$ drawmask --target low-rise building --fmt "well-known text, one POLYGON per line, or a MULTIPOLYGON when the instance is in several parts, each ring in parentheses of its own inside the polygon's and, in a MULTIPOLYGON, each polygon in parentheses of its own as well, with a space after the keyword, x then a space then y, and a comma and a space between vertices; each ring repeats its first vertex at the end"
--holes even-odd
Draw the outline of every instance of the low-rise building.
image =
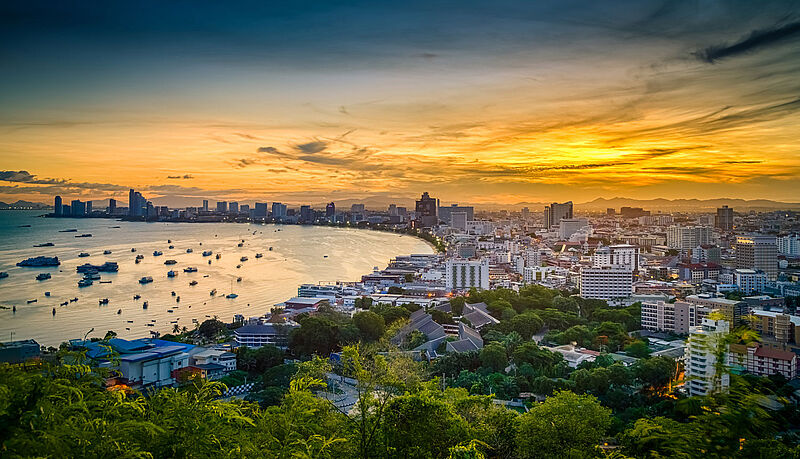
POLYGON ((744 372, 759 376, 768 376, 776 374, 780 374, 789 379, 793 379, 797 377, 797 371, 798 357, 795 353, 767 347, 756 344, 751 345, 735 344, 729 345, 728 363, 733 373, 744 372))
POLYGON ((284 349, 288 348, 288 337, 291 330, 299 325, 293 322, 277 323, 249 324, 234 330, 234 340, 238 346, 244 346, 256 348, 266 345, 272 345, 284 349))

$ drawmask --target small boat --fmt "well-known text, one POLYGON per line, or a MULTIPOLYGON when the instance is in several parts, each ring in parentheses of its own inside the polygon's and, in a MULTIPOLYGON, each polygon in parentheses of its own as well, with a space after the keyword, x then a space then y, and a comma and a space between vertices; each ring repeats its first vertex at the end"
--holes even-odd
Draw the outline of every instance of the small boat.
POLYGON ((176 298, 176 302, 180 302, 180 296, 177 296, 176 298))
POLYGON ((208 260, 208 264, 211 265, 211 260, 208 260))
POLYGON ((155 326, 153 325, 155 324, 149 323, 147 324, 146 325, 146 326, 151 327, 155 326))
POLYGON ((131 320, 127 320, 127 323, 132 323, 135 321, 131 320))
POLYGON ((105 299, 100 299, 99 302, 100 305, 107 305, 109 303, 109 299, 107 298, 103 298, 105 299))
POLYGON ((136 250, 135 248, 131 248, 131 252, 133 253, 137 251, 136 250))
POLYGON ((244 256, 243 255, 240 259, 241 262, 244 262, 248 260, 248 257, 244 256))
POLYGON ((141 295, 137 294, 132 297, 134 298, 132 299, 137 300, 141 298, 141 295))
POLYGON ((130 331, 130 327, 127 327, 124 329, 130 331))
POLYGON ((231 299, 237 298, 238 296, 238 295, 234 293, 229 293, 231 294, 226 295, 226 298, 231 299))
POLYGON ((77 238, 83 238, 92 237, 92 234, 88 233, 86 233, 84 234, 74 236, 77 238))
POLYGON ((171 294, 173 297, 176 296, 176 292, 174 291, 172 291, 171 294))
POLYGON ((76 297, 73 298, 68 301, 73 302, 77 302, 78 300, 78 298, 76 297))
POLYGON ((90 286, 93 284, 93 280, 89 278, 85 278, 78 281, 78 287, 85 287, 90 286))
POLYGON ((55 244, 51 242, 46 242, 48 243, 43 243, 34 245, 33 247, 53 247, 55 244))
POLYGON ((236 265, 237 270, 239 268, 241 268, 241 266, 243 265, 240 264, 236 265))
POLYGON ((122 312, 122 310, 120 309, 118 309, 117 313, 119 316, 122 312))
POLYGON ((101 277, 99 273, 95 272, 88 272, 84 274, 84 279, 99 280, 101 279, 101 277))
POLYGON ((171 309, 168 309, 167 311, 168 313, 172 313, 175 312, 171 309))
POLYGON ((7 272, 0 272, 0 279, 6 278, 10 276, 9 275, 7 272))
POLYGON ((47 291, 44 293, 46 297, 50 297, 51 296, 51 292, 47 291))
POLYGON ((174 249, 174 245, 169 245, 168 248, 170 249, 174 249))
POLYGON ((221 254, 216 254, 215 258, 219 260, 220 258, 221 260, 221 254))
POLYGON ((140 260, 144 258, 144 255, 140 254, 139 253, 136 257, 137 260, 140 260))
POLYGON ((76 232, 79 230, 75 229, 67 229, 63 230, 59 230, 59 232, 65 233, 72 232, 76 232))
POLYGON ((111 226, 113 227, 108 227, 112 229, 118 229, 122 227, 118 226, 111 226))
POLYGON ((167 240, 168 244, 172 244, 170 243, 172 242, 171 239, 169 239, 167 240))
POLYGON ((238 277, 237 280, 237 282, 241 282, 242 281, 242 277, 238 277))
POLYGON ((51 274, 49 273, 41 273, 36 276, 36 280, 40 281, 49 279, 51 278, 51 274))
POLYGON ((189 248, 187 250, 186 248, 186 253, 192 253, 193 251, 193 249, 189 248))
POLYGON ((261 253, 257 253, 255 256, 255 258, 262 258, 263 256, 263 254, 261 253))
POLYGON ((107 255, 112 253, 112 251, 110 250, 104 250, 103 254, 107 255))
POLYGON ((208 256, 212 255, 212 251, 211 250, 207 250, 203 252, 202 251, 202 256, 208 256))
POLYGON ((54 307, 52 310, 52 314, 54 317, 56 313, 56 309, 54 307))
POLYGON ((186 267, 188 268, 184 268, 184 272, 189 273, 197 272, 199 270, 195 267, 186 267))
POLYGON ((211 289, 210 296, 215 296, 217 292, 216 288, 215 290, 214 288, 212 291, 211 289))
POLYGON ((98 283, 103 284, 109 284, 113 282, 109 280, 103 281, 102 280, 98 283))
POLYGON ((177 264, 177 261, 172 259, 169 259, 164 262, 165 265, 173 265, 177 264))
POLYGON ((67 301, 60 303, 60 306, 66 306, 70 303, 67 301))
POLYGON ((78 256, 79 257, 89 257, 90 255, 90 254, 85 252, 81 252, 78 256))
POLYGON ((197 285, 198 283, 198 281, 194 280, 190 282, 189 285, 192 286, 197 285))
POLYGON ((328 255, 324 255, 323 258, 328 258, 328 255))
POLYGON ((273 248, 271 245, 268 250, 271 251, 273 250, 273 248))
POLYGON ((244 243, 242 242, 241 242, 236 245, 239 247, 243 247, 244 243))
POLYGON ((33 303, 38 302, 38 299, 30 299, 32 300, 27 300, 28 305, 29 304, 33 303))
POLYGON ((163 255, 163 252, 157 250, 153 252, 153 256, 159 256, 163 255))
POLYGON ((135 260, 135 264, 139 264, 141 261, 141 259, 140 258, 136 258, 135 260))
POLYGON ((143 309, 147 309, 149 304, 146 300, 144 303, 143 301, 143 306, 142 304, 143 309))
POLYGON ((153 278, 150 276, 146 276, 139 279, 139 283, 141 284, 145 284, 153 282, 153 278))
POLYGON ((167 272, 167 277, 172 278, 176 277, 178 274, 178 272, 173 270, 171 270, 167 272))
POLYGON ((211 277, 209 276, 211 275, 207 274, 202 276, 205 278, 211 277))

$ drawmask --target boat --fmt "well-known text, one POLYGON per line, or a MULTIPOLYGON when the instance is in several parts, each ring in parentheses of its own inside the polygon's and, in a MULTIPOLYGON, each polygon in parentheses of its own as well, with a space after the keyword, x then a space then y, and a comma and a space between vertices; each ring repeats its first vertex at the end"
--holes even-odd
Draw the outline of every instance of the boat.
POLYGON ((184 272, 189 273, 197 272, 199 270, 195 267, 186 267, 188 268, 184 268, 184 272))
POLYGON ((153 278, 150 276, 146 276, 139 279, 139 283, 141 284, 145 284, 153 282, 153 278))
POLYGON ((170 243, 172 242, 171 239, 169 239, 167 240, 168 244, 172 244, 170 243))
POLYGON ((167 272, 167 277, 172 278, 176 277, 178 274, 178 272, 173 270, 171 270, 167 272))
POLYGON ((59 232, 66 233, 75 232, 79 231, 76 229, 66 229, 64 230, 59 230, 59 232))
POLYGON ((83 238, 92 237, 92 234, 88 233, 83 234, 78 235, 74 236, 77 238, 83 238))
POLYGON ((144 258, 144 255, 140 254, 139 253, 136 257, 137 260, 140 260, 144 258))
POLYGON ((157 250, 153 252, 153 256, 159 256, 163 255, 163 252, 157 250))
POLYGON ((93 272, 118 272, 119 267, 117 262, 106 262, 101 265, 93 265, 89 263, 86 263, 77 267, 76 268, 76 272, 80 273, 93 272))
POLYGON ((194 280, 190 282, 189 285, 192 286, 197 285, 198 283, 198 281, 194 280))
POLYGON ((135 321, 131 320, 127 320, 127 323, 132 323, 135 321))
POLYGON ((241 242, 236 245, 239 247, 243 247, 244 243, 242 242, 241 242))
POLYGON ((85 287, 90 286, 93 284, 93 280, 91 279, 85 278, 78 281, 78 287, 85 287))
POLYGON ((238 277, 237 280, 237 282, 241 282, 242 281, 242 277, 238 277))
POLYGON ((29 228, 32 226, 28 224, 25 225, 18 225, 19 228, 29 228))
POLYGON ((175 312, 171 309, 168 309, 167 311, 168 313, 172 313, 175 312))
POLYGON ((141 298, 141 295, 137 294, 132 297, 134 298, 132 299, 137 300, 141 298))
POLYGON ((51 278, 51 274, 49 273, 41 273, 36 276, 36 280, 40 281, 49 279, 51 278))
POLYGON ((12 312, 14 312, 15 314, 16 310, 16 305, 13 305, 12 308, 12 312))
POLYGON ((95 272, 88 272, 84 274, 84 279, 99 280, 101 279, 101 277, 99 273, 95 272))
POLYGON ((226 295, 226 298, 231 299, 237 298, 238 296, 238 295, 234 293, 229 293, 231 294, 226 295))
POLYGON ((107 280, 103 281, 102 279, 99 283, 102 284, 109 284, 113 282, 109 280, 107 280))
POLYGON ((46 242, 48 243, 43 243, 34 245, 33 247, 53 247, 55 244, 51 242, 46 242))
POLYGON ((76 297, 73 298, 68 301, 71 302, 77 302, 78 300, 78 298, 76 297))
POLYGON ((186 248, 186 253, 193 253, 193 249, 189 248, 187 250, 186 248))
POLYGON ((219 260, 220 258, 221 260, 221 254, 216 254, 216 257, 215 258, 219 260))
POLYGON ((0 272, 0 279, 6 278, 10 276, 9 275, 7 272, 0 272))
POLYGON ((263 254, 261 253, 256 253, 255 258, 262 258, 263 256, 263 254))
POLYGON ((126 327, 125 330, 130 331, 130 327, 126 327))
POLYGON ((120 309, 118 309, 117 313, 119 316, 122 312, 122 310, 120 309))
POLYGON ((29 304, 33 303, 38 302, 38 299, 30 299, 32 300, 27 300, 28 305, 29 304))
POLYGON ((53 266, 57 266, 61 264, 57 257, 38 256, 38 257, 29 258, 18 263, 15 265, 22 267, 34 267, 53 266))
POLYGON ((208 264, 211 265, 211 260, 208 260, 208 264))
POLYGON ((112 253, 112 251, 110 250, 105 250, 104 249, 103 254, 107 255, 112 253))
POLYGON ((170 249, 174 249, 174 245, 169 245, 168 248, 170 249))
POLYGON ((148 303, 146 300, 144 303, 143 301, 143 306, 142 304, 143 309, 147 309, 149 304, 148 303))
POLYGON ((240 264, 236 265, 237 270, 239 268, 241 268, 241 266, 243 265, 240 264))
POLYGON ((100 305, 107 305, 109 303, 109 299, 107 298, 103 298, 105 299, 100 299, 99 302, 100 305))
POLYGON ((137 251, 136 250, 135 248, 131 248, 131 252, 133 253, 137 251))
POLYGON ((112 229, 118 229, 122 227, 118 226, 111 226, 113 227, 108 227, 112 229))
POLYGON ((164 262, 165 265, 172 265, 177 264, 177 261, 172 259, 169 259, 164 262))
POLYGON ((240 259, 241 262, 244 262, 248 260, 248 257, 244 256, 243 255, 240 259))
POLYGON ((273 248, 271 245, 268 250, 271 251, 273 250, 273 248))
POLYGON ((49 291, 47 291, 44 293, 46 297, 50 297, 51 296, 51 292, 49 291))
POLYGON ((177 296, 176 298, 176 302, 180 302, 180 296, 177 296))
POLYGON ((69 303, 69 301, 65 301, 65 302, 60 303, 60 306, 67 306, 69 303))
POLYGON ((77 256, 80 257, 89 257, 90 255, 90 254, 86 252, 82 252, 77 256))
POLYGON ((211 250, 207 250, 202 252, 202 256, 208 256, 212 255, 213 252, 211 250))
POLYGON ((207 274, 202 276, 205 278, 207 278, 211 276, 207 274))
POLYGON ((328 258, 328 255, 324 255, 323 258, 328 258))
POLYGON ((151 327, 155 326, 153 325, 155 324, 149 323, 147 324, 146 325, 146 326, 151 327))
POLYGON ((173 297, 176 296, 176 292, 174 291, 172 291, 171 294, 173 297))
POLYGON ((52 310, 52 314, 54 317, 56 313, 56 309, 54 307, 52 310))
POLYGON ((141 261, 141 259, 140 258, 136 258, 135 260, 135 264, 139 264, 141 261))
POLYGON ((217 290, 216 289, 212 289, 210 293, 210 296, 215 296, 217 292, 217 290))

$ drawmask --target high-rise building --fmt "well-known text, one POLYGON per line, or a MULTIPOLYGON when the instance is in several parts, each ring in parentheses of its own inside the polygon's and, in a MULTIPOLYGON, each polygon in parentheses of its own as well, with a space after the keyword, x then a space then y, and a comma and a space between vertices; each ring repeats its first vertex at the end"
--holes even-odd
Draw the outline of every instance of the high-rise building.
POLYGON ((71 216, 76 217, 84 216, 86 213, 86 203, 79 200, 73 200, 71 203, 71 216))
POLYGON ((767 274, 761 271, 750 269, 737 269, 733 271, 734 278, 734 282, 737 286, 739 291, 749 295, 758 292, 764 292, 767 284, 767 274))
POLYGON ((228 209, 228 203, 225 201, 218 201, 216 204, 216 212, 219 213, 227 213, 228 209))
POLYGON ((135 191, 134 189, 129 189, 129 199, 128 216, 139 217, 147 216, 147 201, 145 197, 140 193, 135 191))
POLYGON ((732 231, 734 226, 733 221, 733 208, 729 208, 726 204, 719 209, 718 207, 715 222, 716 227, 725 231, 732 231))
POLYGON ((136 215, 135 211, 137 202, 136 201, 136 197, 134 189, 130 189, 129 192, 129 196, 128 215, 131 216, 136 216, 136 215))
POLYGON ((602 267, 582 267, 580 274, 580 296, 584 298, 609 300, 627 298, 633 293, 633 272, 625 267, 609 266, 602 267))
POLYGON ((396 204, 390 204, 388 207, 388 214, 390 217, 399 215, 398 213, 396 204))
POLYGON ((287 205, 279 202, 273 202, 272 207, 272 219, 284 219, 287 215, 287 205))
POLYGON ((685 302, 678 301, 671 303, 659 300, 652 300, 641 302, 641 327, 646 330, 668 332, 679 334, 685 334, 689 333, 691 327, 697 326, 710 311, 710 308, 685 302))
POLYGON ((229 213, 236 214, 240 213, 239 212, 239 203, 237 202, 230 202, 229 205, 229 213))
POLYGON ((467 221, 474 221, 474 208, 471 206, 460 206, 456 204, 452 204, 451 206, 445 206, 439 207, 437 212, 438 219, 452 225, 452 214, 458 212, 463 212, 467 214, 467 221))
POLYGON ((703 226, 688 226, 674 225, 667 228, 666 234, 667 236, 667 246, 670 248, 687 251, 701 245, 708 245, 711 241, 711 228, 703 226))
POLYGON ((206 199, 204 199, 203 202, 202 209, 204 212, 208 212, 209 210, 209 201, 206 199))
POLYGON ((454 228, 459 229, 466 232, 468 218, 468 214, 465 212, 454 212, 450 214, 450 226, 454 228))
POLYGON ((795 234, 790 234, 779 237, 776 240, 778 253, 783 255, 794 256, 800 256, 800 234, 794 233, 795 234))
POLYGON ((268 203, 258 203, 258 201, 255 205, 254 213, 254 217, 258 219, 263 219, 267 217, 268 215, 268 203))
POLYGON ((335 204, 334 202, 331 202, 326 205, 325 217, 329 220, 334 218, 336 213, 336 209, 335 204))
POLYGON ((620 266, 632 271, 638 271, 639 265, 639 248, 633 245, 623 244, 600 247, 594 253, 592 259, 593 267, 599 268, 605 266, 620 266))
POLYGON ((93 202, 91 201, 87 201, 86 204, 86 213, 87 215, 92 213, 93 209, 93 202))
POLYGON ((416 201, 416 218, 419 226, 429 228, 437 225, 439 220, 438 216, 439 200, 429 196, 428 192, 424 192, 419 200, 416 201))
POLYGON ((109 203, 108 210, 109 214, 114 214, 116 211, 117 203, 115 199, 111 198, 110 200, 109 198, 109 203))
POLYGON ((705 395, 711 392, 724 391, 729 387, 730 378, 726 372, 718 376, 716 368, 718 350, 718 346, 725 346, 724 337, 729 333, 730 325, 726 320, 715 320, 704 318, 700 326, 690 327, 690 336, 685 346, 685 368, 686 384, 690 396, 698 396, 705 395))
POLYGON ((573 219, 573 205, 572 200, 564 203, 553 203, 548 206, 545 206, 544 213, 544 226, 547 228, 558 225, 562 219, 573 219))
POLYGON ((748 313, 749 308, 746 302, 718 297, 705 294, 691 295, 686 296, 685 301, 691 304, 703 306, 712 311, 716 311, 722 314, 727 322, 736 326, 740 325, 748 313))
POLYGON ((313 211, 309 205, 303 205, 300 209, 300 221, 303 223, 312 223, 314 219, 313 216, 313 211))
POLYGON ((776 280, 778 271, 776 238, 774 236, 758 235, 752 236, 738 236, 736 243, 736 268, 758 270, 763 271, 767 276, 769 280, 776 280))
POLYGON ((559 232, 559 238, 563 240, 567 240, 574 234, 589 226, 589 221, 585 218, 563 218, 558 222, 559 232))
POLYGON ((240 213, 249 215, 250 213, 250 205, 246 204, 242 204, 239 209, 240 213))
POLYGON ((624 218, 636 218, 644 216, 649 216, 651 212, 638 207, 620 207, 620 215, 624 218))
POLYGON ((521 211, 521 218, 524 220, 528 220, 530 217, 530 209, 527 207, 523 207, 521 211))
POLYGON ((54 203, 54 214, 57 218, 62 216, 63 208, 62 197, 60 196, 55 196, 54 203))
POLYGON ((489 289, 489 263, 488 259, 475 260, 455 259, 449 259, 446 263, 446 286, 448 290, 467 290, 473 287, 486 290, 489 289))

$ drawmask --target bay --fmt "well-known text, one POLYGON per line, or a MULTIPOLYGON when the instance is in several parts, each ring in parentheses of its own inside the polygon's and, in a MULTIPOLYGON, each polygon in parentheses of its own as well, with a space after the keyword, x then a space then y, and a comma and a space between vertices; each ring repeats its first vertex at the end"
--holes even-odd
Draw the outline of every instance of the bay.
POLYGON ((209 223, 123 222, 110 219, 66 219, 40 218, 42 211, 2 211, 0 215, 0 271, 7 271, 10 277, 0 280, 0 305, 10 309, 0 309, 0 341, 34 338, 42 345, 55 346, 68 339, 81 338, 92 328, 91 336, 101 337, 110 329, 123 338, 148 337, 151 330, 170 333, 176 325, 193 329, 192 318, 200 322, 213 316, 230 323, 235 313, 249 317, 263 315, 278 303, 296 295, 298 286, 303 283, 357 281, 375 267, 383 268, 394 256, 415 253, 432 253, 432 248, 424 241, 414 237, 370 230, 313 226, 231 223, 209 223), (119 262, 119 273, 100 273, 104 282, 81 288, 76 285, 82 277, 75 268, 84 263, 101 264, 106 261, 119 262), (39 255, 60 257, 61 266, 48 268, 16 267, 18 261, 39 255), (36 274, 51 273, 51 280, 36 281, 36 274), (144 276, 153 276, 154 282, 143 285, 137 281, 144 276), (199 272, 185 274, 184 267, 195 266, 199 272), (170 268, 178 272, 178 277, 167 278, 170 268), (76 296, 79 300, 64 306, 60 304, 76 296), (145 255, 140 264, 134 263, 137 254, 145 255), (53 247, 32 247, 52 241, 53 247), (98 305, 102 298, 109 298, 109 305, 98 305), (203 250, 212 250, 213 256, 203 257, 203 250), (224 298, 231 291, 239 296, 232 299, 224 298), (168 266, 163 263, 174 259, 178 264, 168 266), (152 256, 155 249, 163 252, 162 256, 152 256), (76 238, 79 234, 92 234, 92 237, 76 238), (90 257, 77 257, 82 252, 90 253, 90 257), (65 229, 77 229, 77 232, 58 232, 65 229), (148 310, 141 307, 148 300, 148 310), (188 285, 195 279, 198 285, 188 285))

